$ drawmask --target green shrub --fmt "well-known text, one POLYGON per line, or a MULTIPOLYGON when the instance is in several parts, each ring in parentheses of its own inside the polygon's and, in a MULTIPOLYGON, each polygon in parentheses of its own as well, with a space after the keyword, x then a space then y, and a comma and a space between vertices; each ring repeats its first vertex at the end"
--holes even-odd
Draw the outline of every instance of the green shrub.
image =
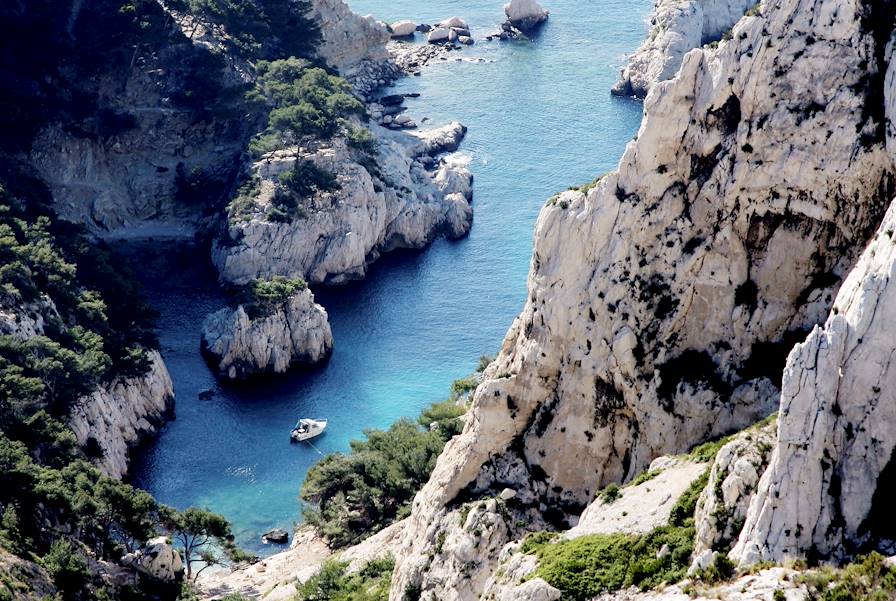
POLYGON ((307 289, 307 284, 302 278, 288 278, 281 276, 274 276, 269 279, 255 279, 239 291, 236 301, 243 306, 250 318, 257 319, 271 314, 280 308, 297 293, 307 289))
POLYGON ((536 552, 539 559, 539 566, 533 575, 543 579, 563 592, 564 598, 579 601, 584 601, 604 592, 635 586, 645 589, 681 580, 686 574, 693 547, 694 529, 692 525, 688 527, 662 526, 644 535, 610 534, 591 535, 541 546, 536 552), (657 554, 667 544, 670 552, 657 559, 657 554))
POLYGON ((688 488, 676 502, 673 506, 670 513, 669 523, 674 526, 684 527, 692 520, 700 494, 707 486, 711 470, 711 468, 707 468, 688 488))
POLYGON ((249 149, 256 155, 291 146, 304 146, 327 140, 340 133, 344 133, 350 116, 363 114, 365 105, 353 95, 351 87, 343 78, 329 74, 323 69, 310 66, 308 62, 297 58, 289 58, 270 62, 260 61, 256 66, 258 77, 255 86, 246 97, 250 102, 269 109, 268 123, 266 128, 255 137, 249 149))
POLYGON ((873 552, 866 556, 858 558, 855 562, 840 569, 828 567, 810 572, 799 577, 797 582, 804 585, 807 590, 806 601, 888 601, 896 597, 896 570, 888 565, 885 557, 878 553, 873 552))
POLYGON ((286 189, 299 198, 306 198, 315 193, 330 192, 340 189, 340 185, 335 175, 328 171, 317 166, 310 160, 298 161, 293 169, 284 173, 279 176, 279 181, 286 189))
POLYGON ((449 401, 433 405, 423 412, 416 423, 408 419, 399 420, 386 431, 370 429, 365 431, 366 440, 350 442, 351 452, 347 454, 338 453, 327 456, 309 471, 300 493, 306 503, 303 512, 307 521, 327 537, 331 545, 339 547, 353 544, 408 515, 413 497, 428 479, 446 442, 462 428, 459 418, 463 411, 456 403, 449 401))
POLYGON ((77 597, 90 581, 90 575, 84 555, 70 541, 63 539, 58 539, 51 547, 49 551, 42 559, 42 563, 64 598, 68 599, 77 597))
POLYGON ((711 565, 697 574, 696 578, 708 584, 715 584, 727 581, 735 574, 735 566, 725 553, 718 553, 715 557, 711 565))
POLYGON ((478 376, 473 375, 468 377, 456 380, 452 383, 451 390, 451 398, 454 399, 460 399, 459 398, 475 391, 481 381, 478 376))
POLYGON ((620 488, 617 484, 613 483, 604 488, 598 493, 598 497, 606 504, 611 504, 617 500, 622 496, 620 488))
POLYGON ((297 585, 298 592, 294 601, 388 601, 391 578, 395 563, 392 557, 371 561, 355 574, 347 574, 348 564, 330 560, 325 561, 321 569, 304 583, 297 585))
POLYGON ((661 470, 649 470, 643 472, 636 477, 630 484, 632 486, 637 486, 653 479, 658 476, 661 472, 661 470))

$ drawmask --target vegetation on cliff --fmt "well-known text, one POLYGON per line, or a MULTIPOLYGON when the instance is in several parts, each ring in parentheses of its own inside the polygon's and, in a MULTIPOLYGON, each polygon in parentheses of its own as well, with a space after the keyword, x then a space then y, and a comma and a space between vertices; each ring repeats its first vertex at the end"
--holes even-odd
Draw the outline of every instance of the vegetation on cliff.
MULTIPOLYGON (((88 559, 116 561, 159 532, 180 533, 197 529, 189 511, 185 515, 160 505, 148 494, 102 475, 89 461, 104 452, 98 443, 81 449, 67 423, 69 413, 88 393, 116 378, 142 376, 150 366, 145 349, 155 346, 153 313, 141 299, 136 282, 108 250, 84 237, 80 229, 56 218, 41 187, 26 179, 10 177, 11 183, 0 185, 0 316, 7 323, 0 330, 13 331, 24 321, 43 323, 43 332, 36 335, 0 334, 0 547, 43 565, 64 599, 93 599, 102 594, 112 594, 88 567, 88 559)), ((221 517, 207 518, 217 526, 211 538, 218 541, 219 560, 240 558, 229 542, 229 527, 221 517)))
POLYGON ((351 452, 347 454, 337 453, 329 455, 310 470, 301 490, 301 497, 305 502, 304 515, 307 522, 317 527, 333 547, 341 547, 356 543, 408 515, 413 497, 428 479, 446 442, 463 429, 461 417, 466 409, 464 401, 454 394, 450 400, 432 405, 421 413, 416 422, 409 419, 400 419, 386 431, 371 429, 365 431, 366 440, 350 442, 351 452))

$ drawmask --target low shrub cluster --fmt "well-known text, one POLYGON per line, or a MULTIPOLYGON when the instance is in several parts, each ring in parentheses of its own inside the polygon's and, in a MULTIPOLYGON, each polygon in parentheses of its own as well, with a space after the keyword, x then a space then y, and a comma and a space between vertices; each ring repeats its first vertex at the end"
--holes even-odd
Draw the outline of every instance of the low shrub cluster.
POLYGON ((301 291, 307 289, 307 284, 302 278, 288 278, 281 276, 275 276, 269 279, 257 279, 241 289, 236 299, 246 310, 251 319, 255 319, 269 315, 285 304, 292 296, 301 291))
POLYGON ((372 429, 365 431, 366 441, 352 441, 350 454, 330 454, 310 470, 301 490, 301 497, 306 503, 304 515, 307 522, 317 527, 333 546, 339 547, 353 544, 408 515, 413 497, 428 479, 446 442, 462 430, 461 416, 466 409, 453 401, 435 404, 424 410, 416 422, 408 419, 399 420, 386 431, 372 429))
POLYGON ((297 586, 298 591, 294 601, 387 601, 389 597, 390 580, 395 564, 393 558, 389 557, 370 562, 356 573, 347 574, 348 564, 330 560, 326 561, 318 572, 304 583, 297 586))
MULTIPOLYGON (((581 601, 593 598, 601 593, 635 586, 645 590, 666 583, 674 583, 685 577, 693 550, 695 534, 694 514, 698 497, 708 482, 709 470, 705 471, 673 505, 668 525, 658 527, 644 535, 624 534, 594 534, 570 540, 558 541, 553 533, 538 533, 528 536, 521 548, 523 552, 538 555, 539 564, 534 576, 540 577, 563 592, 565 598, 581 601)), ((719 565, 719 575, 726 566, 719 565)))
POLYGON ((799 582, 807 588, 807 601, 887 601, 896 598, 896 571, 881 554, 873 552, 866 556, 858 558, 855 562, 840 569, 829 567, 811 571, 799 577, 799 582))

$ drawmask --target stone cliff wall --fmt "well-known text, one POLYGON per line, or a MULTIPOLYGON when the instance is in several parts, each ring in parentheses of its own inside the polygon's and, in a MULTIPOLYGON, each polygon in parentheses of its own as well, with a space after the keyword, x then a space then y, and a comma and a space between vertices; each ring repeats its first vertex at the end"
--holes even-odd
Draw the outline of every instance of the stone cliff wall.
POLYGON ((568 191, 548 204, 538 220, 527 302, 477 393, 465 433, 448 443, 428 484, 416 498, 393 582, 392 599, 419 585, 429 565, 427 533, 445 506, 459 495, 484 495, 501 487, 541 491, 541 502, 574 517, 600 486, 632 477, 658 455, 679 452, 699 441, 749 425, 776 408, 781 370, 791 343, 828 314, 838 285, 880 221, 893 189, 893 163, 885 151, 884 60, 890 20, 886 6, 857 4, 846 0, 782 0, 760 15, 743 18, 719 49, 690 52, 674 80, 658 84, 645 103, 645 116, 636 140, 628 146, 618 168, 585 192, 568 191), (511 461, 525 465, 527 475, 508 477, 499 468, 511 461))
POLYGON ((785 556, 847 557, 882 538, 893 539, 892 512, 894 497, 892 462, 896 440, 896 367, 893 363, 896 346, 896 208, 894 202, 877 233, 840 290, 829 319, 791 352, 784 375, 777 443, 769 469, 765 472, 750 507, 740 538, 730 556, 742 564, 782 560, 785 556))
POLYGON ((174 391, 170 377, 159 353, 153 350, 150 354, 151 369, 145 376, 138 378, 120 379, 95 391, 72 410, 69 423, 79 443, 89 449, 97 449, 103 452, 95 461, 102 472, 113 478, 122 478, 127 472, 129 450, 143 439, 156 433, 157 429, 173 411, 174 391))

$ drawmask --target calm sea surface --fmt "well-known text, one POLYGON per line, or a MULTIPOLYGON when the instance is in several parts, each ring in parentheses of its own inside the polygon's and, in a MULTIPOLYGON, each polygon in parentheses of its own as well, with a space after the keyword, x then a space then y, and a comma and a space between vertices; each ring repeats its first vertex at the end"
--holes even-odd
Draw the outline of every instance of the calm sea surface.
POLYGON ((547 0, 552 17, 535 40, 524 42, 487 42, 483 39, 503 19, 502 0, 349 0, 355 11, 389 21, 406 19, 430 23, 456 14, 469 21, 477 44, 427 67, 421 77, 407 77, 396 86, 397 92, 419 92, 422 97, 408 101, 410 115, 435 126, 456 119, 470 127, 461 151, 470 156, 475 177, 474 224, 471 236, 459 242, 438 241, 426 251, 393 253, 374 265, 364 282, 316 293, 330 314, 336 345, 332 360, 319 370, 240 388, 218 385, 199 353, 199 335, 203 317, 224 303, 204 252, 188 247, 152 247, 155 267, 145 270, 149 297, 159 311, 161 348, 177 389, 177 417, 152 444, 140 452, 132 469, 134 482, 173 506, 205 505, 231 519, 240 543, 262 555, 279 549, 259 545, 259 533, 276 526, 288 528, 301 517, 297 494, 307 469, 321 458, 313 448, 289 444, 289 430, 299 416, 328 417, 330 430, 314 443, 322 453, 342 451, 367 428, 384 428, 401 416, 415 416, 425 405, 445 398, 451 382, 473 371, 481 354, 494 354, 524 301, 534 222, 542 205, 554 192, 588 181, 613 168, 640 124, 642 104, 608 95, 624 54, 635 49, 643 35, 650 0, 547 0), (198 393, 209 388, 216 392, 210 400, 200 400, 198 393))

